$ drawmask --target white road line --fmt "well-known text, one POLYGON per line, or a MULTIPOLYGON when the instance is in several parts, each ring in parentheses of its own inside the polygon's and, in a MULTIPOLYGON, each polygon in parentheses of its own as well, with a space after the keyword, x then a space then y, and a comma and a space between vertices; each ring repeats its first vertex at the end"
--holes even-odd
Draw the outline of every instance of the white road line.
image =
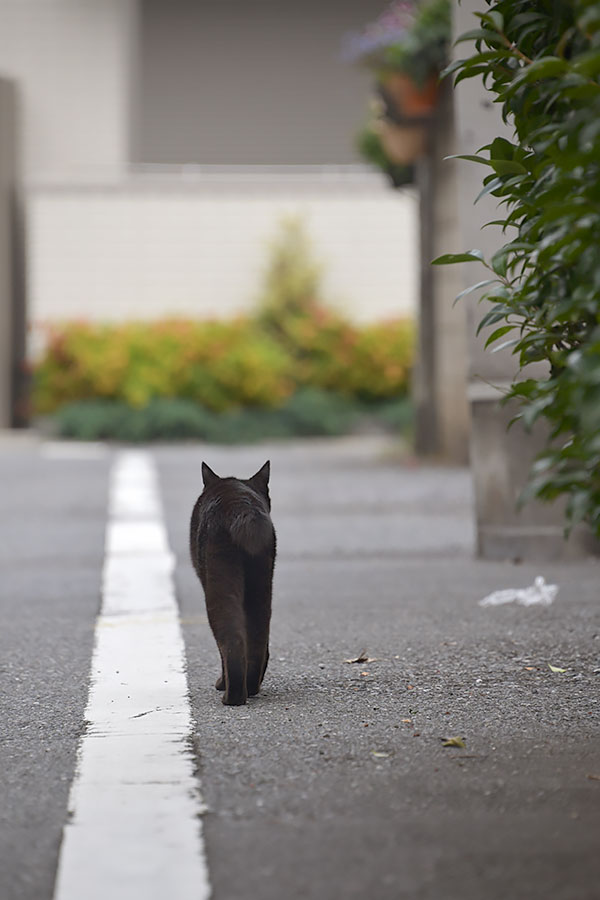
POLYGON ((150 455, 144 452, 129 451, 118 454, 112 470, 101 612, 97 621, 90 694, 86 711, 87 729, 79 747, 78 766, 69 801, 70 822, 64 828, 54 900, 203 900, 211 896, 201 832, 202 803, 188 740, 193 730, 184 666, 184 652, 172 579, 173 560, 163 523, 156 474, 150 455))

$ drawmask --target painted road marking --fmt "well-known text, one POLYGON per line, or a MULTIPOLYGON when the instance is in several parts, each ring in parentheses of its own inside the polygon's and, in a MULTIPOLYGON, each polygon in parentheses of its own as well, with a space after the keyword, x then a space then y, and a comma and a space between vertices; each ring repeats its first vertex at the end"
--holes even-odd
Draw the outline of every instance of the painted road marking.
POLYGON ((211 896, 201 831, 202 802, 188 742, 193 728, 186 683, 184 650, 172 580, 173 560, 163 522, 155 467, 148 452, 128 451, 119 453, 112 467, 101 612, 97 621, 89 697, 86 712, 87 729, 79 748, 77 773, 69 797, 70 820, 64 830, 54 900, 204 900, 211 896))

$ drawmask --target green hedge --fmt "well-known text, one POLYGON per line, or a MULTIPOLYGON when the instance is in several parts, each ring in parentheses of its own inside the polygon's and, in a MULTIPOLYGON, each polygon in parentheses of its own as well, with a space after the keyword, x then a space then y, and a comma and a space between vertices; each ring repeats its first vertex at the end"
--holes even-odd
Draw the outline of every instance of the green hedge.
POLYGON ((221 411, 237 406, 278 406, 292 391, 292 362, 287 354, 276 342, 244 320, 199 322, 184 320, 166 320, 153 323, 136 322, 119 325, 97 325, 75 322, 53 327, 49 334, 45 353, 34 369, 33 403, 35 413, 50 413, 68 402, 89 399, 104 399, 122 402, 135 408, 143 408, 153 399, 162 397, 187 398, 210 409, 221 411))
POLYGON ((387 403, 380 416, 398 416, 396 402, 408 396, 414 344, 412 321, 405 319, 358 327, 320 301, 320 265, 314 262, 307 233, 299 219, 286 219, 272 244, 254 314, 227 321, 177 319, 102 325, 78 322, 55 325, 49 330, 44 353, 34 366, 32 399, 34 416, 54 415, 61 435, 83 438, 137 440, 192 438, 226 442, 292 434, 335 434, 347 432, 364 416, 364 404, 374 409, 387 403))
POLYGON ((366 406, 341 396, 311 388, 296 392, 280 409, 245 409, 216 413, 185 399, 156 398, 142 408, 135 408, 121 402, 106 400, 91 400, 64 405, 51 419, 58 436, 82 440, 114 440, 126 442, 138 442, 184 440, 201 440, 212 443, 228 444, 253 442, 265 439, 298 436, 330 436, 346 434, 363 427, 377 426, 391 432, 407 431, 412 421, 412 407, 407 399, 366 406))
POLYGON ((33 410, 36 415, 52 413, 68 403, 92 399, 114 401, 139 410, 158 398, 186 399, 216 413, 243 408, 278 408, 300 388, 312 387, 371 402, 407 395, 413 350, 413 330, 411 322, 403 320, 358 328, 332 312, 316 307, 306 314, 288 317, 277 328, 253 318, 219 321, 166 320, 157 322, 96 325, 74 322, 51 328, 45 351, 34 369, 33 410))

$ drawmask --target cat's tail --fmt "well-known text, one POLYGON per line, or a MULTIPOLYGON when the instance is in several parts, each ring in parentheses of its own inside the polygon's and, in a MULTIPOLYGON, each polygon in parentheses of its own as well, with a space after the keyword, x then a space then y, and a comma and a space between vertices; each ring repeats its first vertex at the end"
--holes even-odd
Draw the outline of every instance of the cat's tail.
POLYGON ((253 556, 257 555, 266 550, 273 544, 273 527, 269 515, 261 509, 249 507, 238 510, 231 520, 228 529, 234 543, 253 556))

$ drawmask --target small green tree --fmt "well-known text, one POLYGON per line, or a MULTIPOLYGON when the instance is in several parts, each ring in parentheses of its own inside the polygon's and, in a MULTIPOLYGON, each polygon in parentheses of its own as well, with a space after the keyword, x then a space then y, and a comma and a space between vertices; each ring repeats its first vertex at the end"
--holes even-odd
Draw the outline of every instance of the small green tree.
POLYGON ((263 285, 258 301, 258 316, 260 323, 279 337, 286 336, 290 322, 311 314, 319 305, 319 298, 322 267, 315 261, 311 244, 302 220, 297 217, 288 217, 281 222, 280 231, 276 239, 272 242, 268 261, 263 278, 263 285))
POLYGON ((521 367, 507 396, 520 403, 519 417, 528 428, 542 415, 551 425, 548 445, 535 461, 525 495, 549 500, 566 493, 569 526, 585 519, 600 537, 600 4, 595 0, 488 0, 488 11, 476 14, 480 25, 458 40, 474 42, 474 53, 449 65, 445 74, 456 72, 455 84, 466 78, 480 76, 501 107, 504 120, 515 127, 512 141, 500 137, 467 158, 490 169, 481 192, 496 195, 505 215, 494 222, 511 238, 487 261, 479 250, 439 257, 434 264, 481 261, 491 277, 468 290, 484 287, 483 298, 491 302, 478 327, 495 326, 485 343, 497 349, 510 345, 521 367), (526 366, 539 360, 548 363, 547 377, 527 377, 526 366))

